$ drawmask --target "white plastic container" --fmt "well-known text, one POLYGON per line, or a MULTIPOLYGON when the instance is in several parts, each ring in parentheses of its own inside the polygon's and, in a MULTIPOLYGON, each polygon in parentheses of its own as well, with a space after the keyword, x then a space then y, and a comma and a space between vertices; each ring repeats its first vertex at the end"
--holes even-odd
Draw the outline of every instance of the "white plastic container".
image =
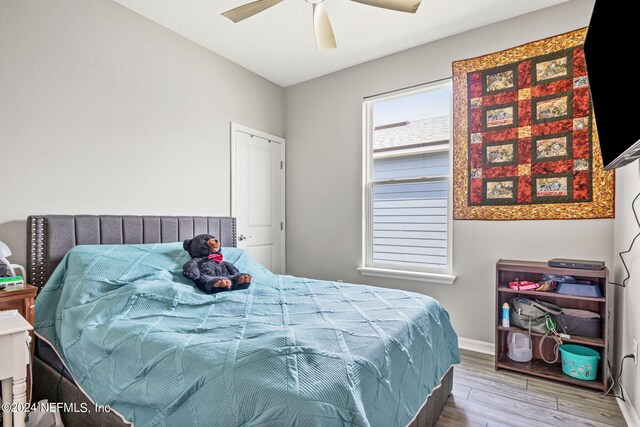
POLYGON ((508 357, 512 360, 518 362, 529 362, 532 358, 532 343, 528 334, 519 332, 509 332, 507 337, 508 351, 508 357))

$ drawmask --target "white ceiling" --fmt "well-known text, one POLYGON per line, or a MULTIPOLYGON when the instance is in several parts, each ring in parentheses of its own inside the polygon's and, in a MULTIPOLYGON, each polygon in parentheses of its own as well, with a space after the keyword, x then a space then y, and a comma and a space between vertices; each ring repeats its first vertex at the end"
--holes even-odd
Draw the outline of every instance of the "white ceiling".
POLYGON ((126 7, 250 70, 284 87, 455 34, 563 2, 568 0, 423 0, 416 15, 376 8, 347 0, 325 0, 326 8, 333 26, 339 48, 321 53, 316 48, 313 30, 312 5, 303 0, 287 0, 261 13, 236 24, 219 14, 252 0, 114 0, 126 7))

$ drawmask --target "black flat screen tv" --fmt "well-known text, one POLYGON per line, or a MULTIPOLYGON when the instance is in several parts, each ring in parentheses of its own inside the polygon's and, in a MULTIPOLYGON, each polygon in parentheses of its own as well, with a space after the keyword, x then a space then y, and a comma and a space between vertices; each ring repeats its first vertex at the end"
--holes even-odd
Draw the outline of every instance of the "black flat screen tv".
POLYGON ((637 103, 640 98, 640 86, 634 82, 636 71, 630 70, 626 77, 615 71, 615 46, 630 44, 629 36, 634 33, 629 30, 638 26, 637 15, 621 7, 621 3, 610 0, 597 0, 593 11, 584 46, 585 55, 595 117, 604 167, 608 170, 623 166, 640 157, 640 108, 637 103), (626 83, 627 78, 632 81, 626 83))

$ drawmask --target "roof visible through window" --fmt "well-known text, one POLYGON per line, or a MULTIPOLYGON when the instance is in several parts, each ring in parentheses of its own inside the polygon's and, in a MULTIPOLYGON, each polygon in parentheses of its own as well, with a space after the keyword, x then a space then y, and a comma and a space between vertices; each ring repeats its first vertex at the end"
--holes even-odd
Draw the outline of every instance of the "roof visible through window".
POLYGON ((412 95, 376 102, 373 106, 373 150, 378 151, 443 141, 448 141, 450 134, 450 104, 451 90, 449 85, 432 90, 412 95))

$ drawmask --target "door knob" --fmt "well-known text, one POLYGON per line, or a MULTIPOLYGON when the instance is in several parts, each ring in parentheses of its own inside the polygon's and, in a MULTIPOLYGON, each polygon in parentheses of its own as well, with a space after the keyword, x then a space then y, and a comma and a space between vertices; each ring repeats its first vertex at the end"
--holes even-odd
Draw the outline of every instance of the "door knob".
POLYGON ((238 240, 241 241, 245 240, 249 238, 251 238, 251 236, 245 236, 242 234, 241 233, 238 237, 238 240))

